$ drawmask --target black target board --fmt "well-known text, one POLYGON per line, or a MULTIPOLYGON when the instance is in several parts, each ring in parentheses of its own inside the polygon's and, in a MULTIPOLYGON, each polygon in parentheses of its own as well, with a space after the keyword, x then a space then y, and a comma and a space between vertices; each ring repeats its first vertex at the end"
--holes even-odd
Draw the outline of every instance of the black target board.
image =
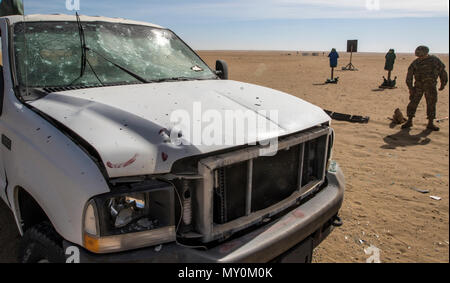
POLYGON ((359 52, 357 51, 358 47, 358 40, 348 40, 347 43, 347 52, 359 52))

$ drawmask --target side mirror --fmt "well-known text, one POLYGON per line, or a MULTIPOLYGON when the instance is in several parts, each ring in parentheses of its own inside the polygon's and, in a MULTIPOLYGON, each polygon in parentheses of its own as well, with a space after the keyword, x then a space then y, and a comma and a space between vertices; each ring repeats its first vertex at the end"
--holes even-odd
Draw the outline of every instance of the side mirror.
POLYGON ((228 80, 228 67, 226 62, 222 60, 217 60, 216 63, 216 73, 219 77, 219 78, 224 80, 228 80))

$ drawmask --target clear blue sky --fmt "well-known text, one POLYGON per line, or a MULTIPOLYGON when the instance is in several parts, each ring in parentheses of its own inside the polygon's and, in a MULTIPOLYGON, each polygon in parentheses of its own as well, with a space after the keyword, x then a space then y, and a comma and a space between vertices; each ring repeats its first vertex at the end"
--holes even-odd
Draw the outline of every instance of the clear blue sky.
MULTIPOLYGON (((420 44, 428 45, 433 53, 449 53, 449 25, 448 2, 444 0, 80 0, 81 14, 119 17, 150 22, 170 28, 195 49, 282 50, 328 50, 334 47, 341 51, 345 49, 347 39, 359 39, 361 52, 384 52, 390 48, 394 48, 399 52, 411 52, 420 44)), ((66 9, 66 0, 24 0, 25 14, 46 13, 56 13, 75 14, 66 9)))

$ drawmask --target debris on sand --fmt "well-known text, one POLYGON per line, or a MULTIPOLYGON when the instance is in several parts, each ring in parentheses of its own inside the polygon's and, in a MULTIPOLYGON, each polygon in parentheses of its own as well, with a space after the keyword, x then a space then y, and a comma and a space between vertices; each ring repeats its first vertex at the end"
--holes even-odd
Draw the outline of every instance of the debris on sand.
POLYGON ((442 198, 437 196, 430 196, 431 199, 438 201, 442 200, 442 198))
POLYGON ((394 112, 393 118, 391 120, 393 123, 398 124, 402 124, 406 122, 407 120, 404 116, 403 114, 399 108, 397 108, 394 112))
POLYGON ((333 120, 342 121, 347 121, 353 123, 360 123, 365 124, 369 123, 370 117, 365 117, 356 115, 344 114, 335 112, 328 110, 324 110, 333 120))
POLYGON ((415 187, 411 187, 412 190, 425 194, 430 193, 430 191, 428 190, 423 190, 415 187))

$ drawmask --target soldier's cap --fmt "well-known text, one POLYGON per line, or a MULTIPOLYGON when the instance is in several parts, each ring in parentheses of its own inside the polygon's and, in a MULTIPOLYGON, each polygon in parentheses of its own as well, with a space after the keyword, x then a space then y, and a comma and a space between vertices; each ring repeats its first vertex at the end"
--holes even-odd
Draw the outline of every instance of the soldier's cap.
POLYGON ((415 55, 418 57, 423 57, 428 55, 429 53, 429 48, 426 46, 421 46, 417 47, 415 51, 415 55))
POLYGON ((390 49, 389 52, 394 53, 396 51, 394 49, 390 49))
POLYGON ((331 51, 333 52, 336 52, 336 49, 334 48, 333 47, 331 51))

